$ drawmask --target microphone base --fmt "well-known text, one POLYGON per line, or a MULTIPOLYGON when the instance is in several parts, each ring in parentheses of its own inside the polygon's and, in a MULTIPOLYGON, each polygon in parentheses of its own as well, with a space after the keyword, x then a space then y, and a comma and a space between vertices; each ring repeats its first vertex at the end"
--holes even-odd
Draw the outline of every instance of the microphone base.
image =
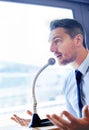
POLYGON ((29 128, 32 127, 39 127, 48 126, 52 126, 53 124, 47 119, 43 119, 41 120, 39 116, 37 115, 39 114, 33 114, 32 117, 32 119, 30 123, 29 128))

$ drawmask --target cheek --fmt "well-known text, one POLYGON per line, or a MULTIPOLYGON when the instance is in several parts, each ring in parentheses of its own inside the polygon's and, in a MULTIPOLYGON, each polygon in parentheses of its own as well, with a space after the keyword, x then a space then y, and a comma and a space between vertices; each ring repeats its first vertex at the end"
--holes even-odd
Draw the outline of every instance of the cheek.
POLYGON ((63 54, 66 56, 70 56, 69 57, 75 54, 76 50, 75 45, 74 47, 73 43, 68 44, 64 45, 63 45, 61 49, 63 54))
POLYGON ((58 50, 63 53, 65 53, 72 49, 69 45, 65 44, 62 44, 62 45, 58 47, 58 50))

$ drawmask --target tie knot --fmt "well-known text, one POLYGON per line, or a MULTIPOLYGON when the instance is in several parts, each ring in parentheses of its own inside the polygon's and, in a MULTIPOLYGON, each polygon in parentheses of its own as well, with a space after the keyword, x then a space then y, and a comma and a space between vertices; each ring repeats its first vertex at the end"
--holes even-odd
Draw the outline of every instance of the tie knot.
POLYGON ((75 71, 76 79, 79 83, 80 82, 82 75, 82 73, 78 70, 75 71))

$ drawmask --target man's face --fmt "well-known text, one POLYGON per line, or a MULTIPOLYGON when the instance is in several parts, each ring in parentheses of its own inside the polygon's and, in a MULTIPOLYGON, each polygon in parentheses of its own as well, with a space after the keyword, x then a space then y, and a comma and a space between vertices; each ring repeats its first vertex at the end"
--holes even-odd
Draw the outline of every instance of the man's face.
POLYGON ((53 30, 52 30, 50 34, 49 41, 51 44, 50 48, 51 52, 53 52, 56 57, 57 58, 60 65, 65 65, 65 64, 73 62, 76 58, 77 54, 76 47, 76 43, 77 41, 75 36, 75 38, 71 38, 69 34, 67 34, 65 29, 63 28, 57 28, 53 30))

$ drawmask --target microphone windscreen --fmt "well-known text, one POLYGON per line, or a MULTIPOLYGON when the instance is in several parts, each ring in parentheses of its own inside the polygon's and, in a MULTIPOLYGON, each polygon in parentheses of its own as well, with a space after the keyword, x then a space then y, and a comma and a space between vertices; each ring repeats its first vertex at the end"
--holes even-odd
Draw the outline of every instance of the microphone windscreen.
POLYGON ((48 65, 54 65, 56 61, 55 60, 54 58, 50 58, 49 60, 48 58, 48 65))

